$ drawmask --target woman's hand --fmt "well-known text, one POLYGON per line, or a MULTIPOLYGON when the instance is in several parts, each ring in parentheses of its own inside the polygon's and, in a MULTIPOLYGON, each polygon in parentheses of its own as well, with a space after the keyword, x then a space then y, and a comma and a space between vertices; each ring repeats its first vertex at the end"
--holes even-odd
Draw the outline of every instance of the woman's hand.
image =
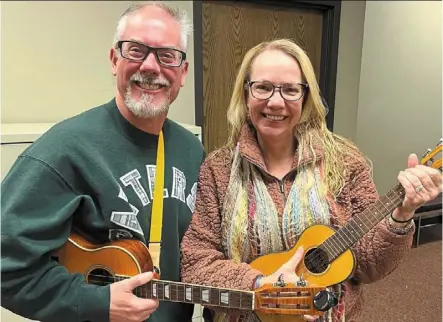
POLYGON ((408 168, 405 170, 400 172, 398 176, 398 180, 404 188, 406 193, 405 197, 401 206, 395 209, 392 215, 394 219, 401 221, 407 221, 412 219, 415 211, 424 204, 436 198, 442 192, 442 177, 439 171, 428 166, 420 165, 417 155, 411 154, 408 158, 408 168))
POLYGON ((290 283, 296 284, 299 279, 295 272, 296 267, 300 262, 302 260, 304 251, 301 246, 296 252, 291 258, 291 259, 281 266, 277 271, 270 275, 263 277, 259 280, 258 287, 260 287, 263 285, 272 285, 279 282, 282 282, 287 284, 290 283))
POLYGON ((303 317, 304 321, 314 322, 320 317, 318 316, 304 315, 303 317))
MULTIPOLYGON (((304 251, 301 246, 292 257, 289 261, 282 265, 277 271, 270 275, 263 277, 259 280, 258 287, 265 285, 272 285, 279 282, 296 284, 299 278, 295 272, 296 268, 302 259, 303 257, 304 251)), ((313 322, 319 317, 317 316, 304 315, 303 318, 305 321, 309 321, 313 322)))

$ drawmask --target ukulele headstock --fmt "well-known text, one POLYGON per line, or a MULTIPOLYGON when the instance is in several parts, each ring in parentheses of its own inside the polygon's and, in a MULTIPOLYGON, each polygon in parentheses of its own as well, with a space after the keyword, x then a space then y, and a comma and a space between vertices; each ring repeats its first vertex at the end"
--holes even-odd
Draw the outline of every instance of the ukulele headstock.
POLYGON ((326 290, 326 288, 314 285, 301 287, 294 284, 289 283, 284 286, 268 285, 264 285, 254 291, 255 295, 255 311, 266 314, 291 315, 317 315, 321 316, 325 313, 315 308, 316 299, 321 292, 326 290))
POLYGON ((440 170, 441 173, 442 171, 442 156, 441 158, 442 150, 442 145, 443 139, 440 139, 438 143, 434 149, 428 149, 426 153, 422 158, 420 162, 423 166, 424 165, 440 170), (437 154, 439 154, 438 158, 436 158, 437 154))

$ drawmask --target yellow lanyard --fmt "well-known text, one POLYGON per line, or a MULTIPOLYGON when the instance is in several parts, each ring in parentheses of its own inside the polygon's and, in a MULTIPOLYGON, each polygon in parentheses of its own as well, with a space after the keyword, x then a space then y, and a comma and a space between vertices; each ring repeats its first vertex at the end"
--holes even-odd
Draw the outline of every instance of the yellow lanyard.
POLYGON ((154 192, 152 210, 150 232, 150 238, 148 247, 152 258, 154 267, 160 268, 159 263, 161 247, 163 204, 163 197, 165 165, 164 146, 163 132, 160 130, 157 152, 156 168, 155 173, 154 192))

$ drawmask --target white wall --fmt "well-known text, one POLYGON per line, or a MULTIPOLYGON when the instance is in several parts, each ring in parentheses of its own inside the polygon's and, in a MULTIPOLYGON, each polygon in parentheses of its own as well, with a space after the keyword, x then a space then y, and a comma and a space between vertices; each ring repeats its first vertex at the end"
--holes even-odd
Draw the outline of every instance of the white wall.
POLYGON ((337 70, 334 118, 334 132, 347 138, 354 140, 357 126, 357 112, 360 81, 361 65, 361 58, 363 42, 363 37, 365 14, 365 5, 366 1, 343 1, 341 7, 340 27, 337 70))
POLYGON ((442 133, 442 1, 367 1, 366 6, 360 84, 356 133, 356 140, 361 149, 373 160, 375 181, 381 194, 394 186, 398 172, 406 167, 408 153, 417 153, 420 158, 427 148, 434 148, 442 133))
MULTIPOLYGON (((10 123, 57 122, 108 101, 115 95, 115 83, 111 71, 109 53, 117 21, 131 1, 3 1, 1 13, 1 67, 2 95, 1 99, 2 123, 10 123)), ((194 68, 193 37, 190 37, 188 55, 190 64, 187 83, 172 106, 169 114, 171 118, 181 123, 194 124, 194 68)), ((192 1, 170 1, 187 10, 192 22, 192 1)))

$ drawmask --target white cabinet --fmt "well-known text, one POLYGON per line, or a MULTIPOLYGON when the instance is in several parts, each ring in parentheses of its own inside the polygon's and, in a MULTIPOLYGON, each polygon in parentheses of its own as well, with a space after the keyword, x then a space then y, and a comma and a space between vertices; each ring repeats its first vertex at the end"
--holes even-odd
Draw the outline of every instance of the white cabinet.
POLYGON ((1 179, 3 180, 10 168, 16 160, 19 154, 27 148, 33 142, 53 125, 53 123, 16 123, 12 124, 2 124, 1 127, 1 179))

